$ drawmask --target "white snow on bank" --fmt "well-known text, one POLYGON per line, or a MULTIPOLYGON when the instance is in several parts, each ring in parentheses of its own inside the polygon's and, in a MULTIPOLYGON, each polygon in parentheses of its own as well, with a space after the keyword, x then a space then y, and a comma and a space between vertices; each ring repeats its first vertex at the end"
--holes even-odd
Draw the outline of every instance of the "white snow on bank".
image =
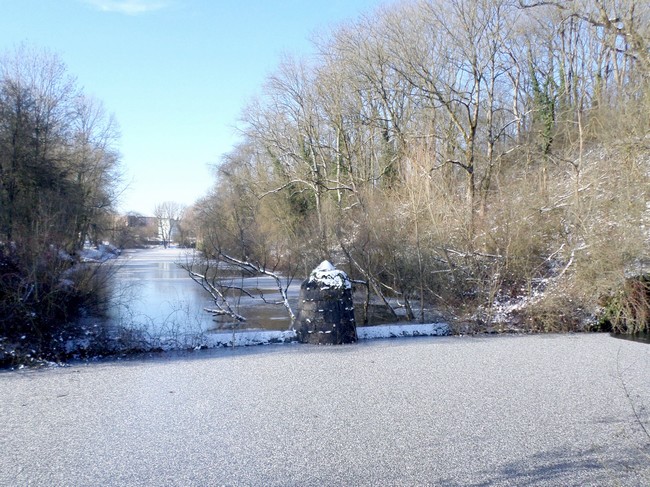
MULTIPOLYGON (((154 339, 144 339, 136 344, 134 350, 149 352, 158 350, 169 351, 210 349, 226 347, 241 347, 276 344, 298 344, 297 337, 295 330, 278 331, 272 330, 240 330, 234 332, 183 334, 167 337, 158 337, 154 339)), ((450 334, 450 327, 445 323, 432 323, 428 324, 398 324, 357 327, 358 340, 426 336, 445 336, 450 334)), ((86 355, 91 345, 91 340, 89 338, 66 341, 66 352, 70 354, 86 355)), ((120 354, 119 347, 112 351, 120 354)))
MULTIPOLYGON (((234 332, 212 333, 203 335, 202 339, 196 348, 232 347, 234 342, 235 347, 243 346, 264 345, 278 343, 293 343, 298 341, 295 331, 291 330, 284 331, 262 330, 242 330, 234 332)), ((358 340, 404 337, 427 336, 444 336, 450 333, 449 325, 445 323, 432 323, 428 324, 397 324, 357 327, 358 340)), ((163 349, 167 348, 162 344, 163 349)))
POLYGON ((265 345, 275 343, 290 343, 296 341, 296 332, 292 330, 283 331, 263 330, 244 330, 236 332, 212 333, 205 335, 205 344, 208 348, 227 347, 232 347, 234 339, 234 347, 244 346, 265 345))
POLYGON ((312 271, 309 277, 309 282, 316 282, 320 289, 351 289, 352 285, 350 280, 345 272, 337 269, 328 261, 324 260, 321 264, 312 271))
POLYGON ((431 323, 429 324, 397 324, 357 327, 357 333, 359 340, 372 339, 401 337, 424 336, 444 336, 450 334, 450 328, 448 324, 444 323, 431 323))
POLYGON ((117 258, 121 252, 118 248, 112 245, 104 243, 100 245, 96 248, 90 247, 85 247, 80 253, 81 258, 82 262, 104 262, 108 260, 117 258))

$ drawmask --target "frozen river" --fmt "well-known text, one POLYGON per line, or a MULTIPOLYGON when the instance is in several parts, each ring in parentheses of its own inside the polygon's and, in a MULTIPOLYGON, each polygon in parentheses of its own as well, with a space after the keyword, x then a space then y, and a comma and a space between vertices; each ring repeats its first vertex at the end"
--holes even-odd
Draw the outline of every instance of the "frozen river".
MULTIPOLYGON (((192 261, 192 250, 155 248, 143 250, 126 250, 117 261, 118 269, 116 274, 115 295, 115 303, 112 307, 112 319, 119 324, 131 324, 138 328, 144 328, 150 335, 167 335, 177 333, 185 333, 217 331, 221 326, 204 308, 213 308, 214 304, 209 294, 190 278, 187 272, 176 264, 192 261)), ((290 323, 285 308, 281 306, 266 305, 259 299, 244 297, 231 302, 248 320, 242 328, 260 328, 274 330, 286 330, 290 323)), ((236 282, 250 288, 262 288, 269 299, 276 299, 278 294, 270 278, 247 278, 236 282)), ((299 281, 290 286, 290 294, 295 300, 299 289, 299 281)))
POLYGON ((225 485, 276 486, 417 486, 650 486, 650 346, 600 334, 417 338, 369 341, 343 346, 280 345, 168 354, 159 357, 0 373, 0 486, 202 486, 225 485))

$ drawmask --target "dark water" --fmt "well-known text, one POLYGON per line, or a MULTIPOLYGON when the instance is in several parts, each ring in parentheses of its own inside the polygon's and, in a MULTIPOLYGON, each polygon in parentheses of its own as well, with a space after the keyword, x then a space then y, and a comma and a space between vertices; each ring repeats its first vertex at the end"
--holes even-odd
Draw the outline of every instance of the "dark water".
POLYGON ((645 333, 625 334, 619 334, 611 333, 611 336, 620 339, 638 342, 646 343, 650 344, 650 333, 646 332, 645 333))

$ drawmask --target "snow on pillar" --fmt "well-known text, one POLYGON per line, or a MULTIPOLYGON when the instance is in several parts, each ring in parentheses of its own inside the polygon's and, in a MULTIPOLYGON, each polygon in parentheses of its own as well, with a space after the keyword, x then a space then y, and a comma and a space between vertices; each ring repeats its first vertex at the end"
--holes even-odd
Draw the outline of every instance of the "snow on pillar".
POLYGON ((298 338, 302 343, 323 344, 339 344, 355 342, 357 337, 352 294, 352 284, 345 272, 338 270, 328 261, 323 261, 317 268, 312 271, 308 279, 302 283, 295 326, 298 338))

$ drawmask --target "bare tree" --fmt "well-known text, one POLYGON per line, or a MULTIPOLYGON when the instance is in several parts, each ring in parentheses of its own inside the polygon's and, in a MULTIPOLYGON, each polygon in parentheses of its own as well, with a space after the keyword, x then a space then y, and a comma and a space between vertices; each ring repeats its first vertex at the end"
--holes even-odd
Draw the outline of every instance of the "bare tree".
POLYGON ((95 275, 91 277, 70 271, 86 240, 97 242, 109 234, 111 206, 114 202, 119 178, 119 155, 115 148, 117 135, 112 120, 104 114, 100 104, 92 101, 83 94, 61 59, 45 50, 22 46, 0 56, 0 338, 26 335, 38 349, 57 348, 52 339, 60 326, 71 322, 82 306, 92 307, 92 299, 99 301, 99 285, 95 275))
POLYGON ((457 307, 485 301, 490 308, 499 295, 534 289, 538 280, 560 269, 559 278, 566 280, 583 261, 580 256, 586 241, 601 242, 590 222, 604 210, 606 164, 592 160, 600 145, 622 133, 637 137, 637 147, 646 147, 648 78, 643 68, 648 36, 647 3, 636 0, 521 0, 416 0, 383 7, 319 40, 319 56, 314 59, 285 61, 269 79, 263 96, 247 107, 241 143, 223 160, 215 192, 209 199, 210 215, 200 228, 220 234, 222 252, 244 262, 262 262, 271 254, 308 269, 319 258, 331 255, 347 263, 350 275, 365 279, 371 292, 394 313, 413 302, 435 301, 457 307))
POLYGON ((611 49, 633 59, 639 63, 644 73, 650 73, 650 5, 645 0, 624 0, 620 1, 604 0, 570 0, 566 1, 550 0, 519 0, 519 5, 523 8, 535 8, 547 6, 552 6, 559 10, 566 16, 575 18, 586 22, 597 29, 603 29, 611 35, 606 38, 611 49))
POLYGON ((157 219, 158 225, 159 236, 163 244, 164 248, 167 248, 172 242, 175 237, 176 231, 184 211, 183 205, 172 201, 166 201, 155 206, 154 211, 154 215, 157 219))

